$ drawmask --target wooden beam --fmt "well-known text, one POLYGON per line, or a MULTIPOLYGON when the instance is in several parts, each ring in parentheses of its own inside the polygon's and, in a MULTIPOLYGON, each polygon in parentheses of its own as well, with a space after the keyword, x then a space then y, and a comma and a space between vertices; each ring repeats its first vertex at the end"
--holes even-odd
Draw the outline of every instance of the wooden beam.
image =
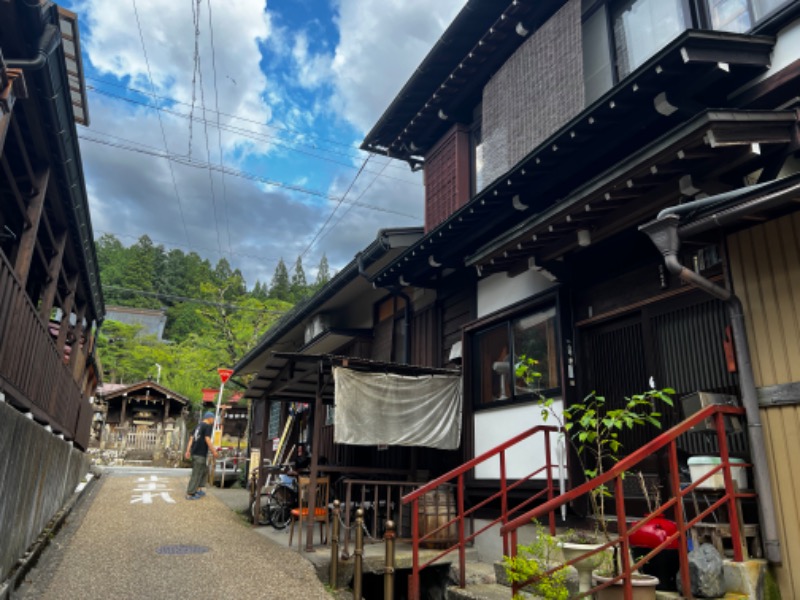
POLYGON ((29 227, 30 225, 24 200, 22 195, 17 185, 16 181, 4 154, 0 159, 0 164, 11 188, 12 196, 16 203, 18 209, 24 220, 24 226, 29 227))
MULTIPOLYGON (((83 303, 78 309, 76 315, 76 324, 73 330, 73 333, 75 338, 72 345, 70 354, 69 367, 73 372, 73 375, 76 375, 75 370, 77 364, 76 357, 80 352, 81 348, 80 347, 81 336, 83 335, 83 324, 85 315, 87 308, 87 303, 83 303)), ((88 345, 88 339, 86 345, 88 345)))
POLYGON ((61 307, 62 313, 61 321, 59 329, 59 333, 56 342, 57 348, 63 359, 65 355, 66 338, 69 327, 70 318, 74 304, 78 279, 78 273, 69 277, 68 292, 65 301, 61 307))
POLYGON ((27 225, 19 239, 19 246, 15 262, 15 271, 23 288, 26 287, 35 251, 37 237, 46 195, 49 176, 49 168, 42 172, 38 173, 34 182, 35 194, 30 200, 25 211, 25 217, 27 225))
POLYGON ((316 505, 320 441, 323 416, 323 401, 322 392, 324 385, 324 370, 322 360, 318 363, 315 401, 313 410, 310 414, 312 421, 311 425, 312 439, 310 474, 308 497, 308 518, 306 526, 306 552, 313 552, 313 538, 316 510, 316 505))
POLYGON ((42 295, 39 312, 40 316, 45 323, 49 322, 50 317, 50 313, 53 307, 58 285, 60 271, 61 271, 66 244, 67 235, 64 231, 55 242, 56 252, 49 262, 47 269, 48 273, 48 281, 42 295))
POLYGON ((19 155, 22 159, 29 180, 34 189, 33 193, 38 192, 37 178, 34 172, 26 146, 24 142, 24 138, 18 124, 17 119, 12 119, 12 127, 19 151, 19 155))

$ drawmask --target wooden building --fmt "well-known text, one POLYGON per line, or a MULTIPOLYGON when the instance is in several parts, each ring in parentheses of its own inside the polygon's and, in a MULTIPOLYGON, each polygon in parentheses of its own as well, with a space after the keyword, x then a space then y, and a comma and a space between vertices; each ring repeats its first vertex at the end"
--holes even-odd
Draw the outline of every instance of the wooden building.
POLYGON ((39 534, 44 526, 67 499, 89 466, 83 451, 88 445, 93 412, 91 400, 101 375, 95 359, 95 335, 105 313, 75 123, 88 122, 76 15, 49 2, 13 1, 0 2, 0 250, 0 409, 4 412, 0 422, 0 471, 3 475, 3 493, 0 497, 0 536, 4 541, 0 555, 0 580, 39 534))
POLYGON ((101 386, 97 391, 95 422, 100 422, 96 443, 102 449, 135 450, 159 454, 168 449, 181 452, 186 435, 186 419, 190 406, 189 399, 149 379, 130 385, 115 385, 101 386))
MULTIPOLYGON (((426 234, 369 280, 383 289, 423 289, 435 296, 439 311, 426 333, 434 366, 445 356, 461 354, 464 377, 463 461, 469 460, 537 423, 534 397, 511 376, 520 355, 534 355, 543 367, 542 393, 567 406, 594 390, 616 403, 655 384, 675 388, 680 398, 699 391, 732 394, 748 405, 744 336, 737 338, 728 297, 707 293, 710 288, 678 276, 639 227, 672 207, 708 198, 710 207, 761 201, 767 188, 785 199, 779 207, 750 214, 685 239, 675 259, 703 280, 742 297, 757 386, 782 386, 761 391, 767 462, 759 461, 756 438, 736 440, 733 451, 754 461, 766 557, 774 564, 784 596, 798 596, 796 545, 792 535, 796 509, 791 476, 778 483, 793 436, 786 426, 796 400, 795 345, 797 277, 796 195, 792 177, 798 170, 798 77, 800 73, 800 1, 719 2, 668 0, 574 0, 495 2, 472 0, 459 14, 367 136, 361 148, 403 160, 426 173, 426 234), (442 327, 447 299, 459 296, 463 308, 454 334, 442 327)), ((476 500, 498 483, 498 472, 488 469, 467 481, 468 492, 476 500)), ((621 438, 627 453, 654 438, 655 430, 641 428, 621 438)), ((510 457, 509 472, 528 472, 530 452, 510 457)), ((665 426, 683 420, 680 402, 665 414, 665 426)), ((698 206, 681 231, 704 214, 698 206)), ((654 460, 649 469, 657 477, 663 468, 654 460)), ((750 432, 760 428, 749 411, 750 432)))

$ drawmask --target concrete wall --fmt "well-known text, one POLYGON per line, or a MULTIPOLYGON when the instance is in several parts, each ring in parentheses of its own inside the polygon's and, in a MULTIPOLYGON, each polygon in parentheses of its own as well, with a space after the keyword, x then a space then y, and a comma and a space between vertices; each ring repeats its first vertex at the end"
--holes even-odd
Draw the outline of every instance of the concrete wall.
POLYGON ((483 153, 484 161, 482 179, 487 184, 506 172, 528 153, 584 108, 584 88, 581 34, 581 0, 569 0, 561 9, 527 40, 501 68, 484 88, 482 110, 483 153))
POLYGON ((4 402, 0 402, 0 581, 5 579, 15 563, 33 543, 49 521, 67 501, 88 469, 89 463, 87 456, 4 402))

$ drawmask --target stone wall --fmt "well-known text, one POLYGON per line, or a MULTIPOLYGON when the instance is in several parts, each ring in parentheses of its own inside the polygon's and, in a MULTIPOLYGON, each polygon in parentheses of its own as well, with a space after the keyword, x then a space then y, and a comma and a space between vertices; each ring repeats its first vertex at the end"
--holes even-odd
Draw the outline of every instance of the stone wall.
POLYGON ((483 183, 488 184, 507 171, 554 132, 584 108, 584 91, 581 36, 581 0, 569 0, 559 11, 531 36, 499 70, 485 87, 483 93, 482 117, 483 154, 484 160, 483 183))
POLYGON ((33 543, 53 516, 64 506, 87 471, 89 463, 86 455, 23 414, 4 402, 0 402, 0 538, 0 581, 7 577, 15 563, 33 543))

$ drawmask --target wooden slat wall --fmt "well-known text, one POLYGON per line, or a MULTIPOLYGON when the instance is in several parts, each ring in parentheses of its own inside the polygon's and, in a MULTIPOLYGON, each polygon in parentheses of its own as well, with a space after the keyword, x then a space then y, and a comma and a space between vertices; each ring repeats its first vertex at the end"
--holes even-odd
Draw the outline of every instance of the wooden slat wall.
POLYGON ((728 239, 728 244, 734 289, 744 304, 756 382, 759 387, 800 381, 800 212, 736 233, 728 239))
MULTIPOLYGON (((744 305, 756 385, 762 387, 800 381, 800 213, 795 213, 732 235, 727 241, 734 289, 744 305)), ((784 405, 761 409, 762 419, 770 463, 770 472, 781 534, 783 564, 774 570, 783 598, 800 598, 800 450, 800 405, 784 405)))

